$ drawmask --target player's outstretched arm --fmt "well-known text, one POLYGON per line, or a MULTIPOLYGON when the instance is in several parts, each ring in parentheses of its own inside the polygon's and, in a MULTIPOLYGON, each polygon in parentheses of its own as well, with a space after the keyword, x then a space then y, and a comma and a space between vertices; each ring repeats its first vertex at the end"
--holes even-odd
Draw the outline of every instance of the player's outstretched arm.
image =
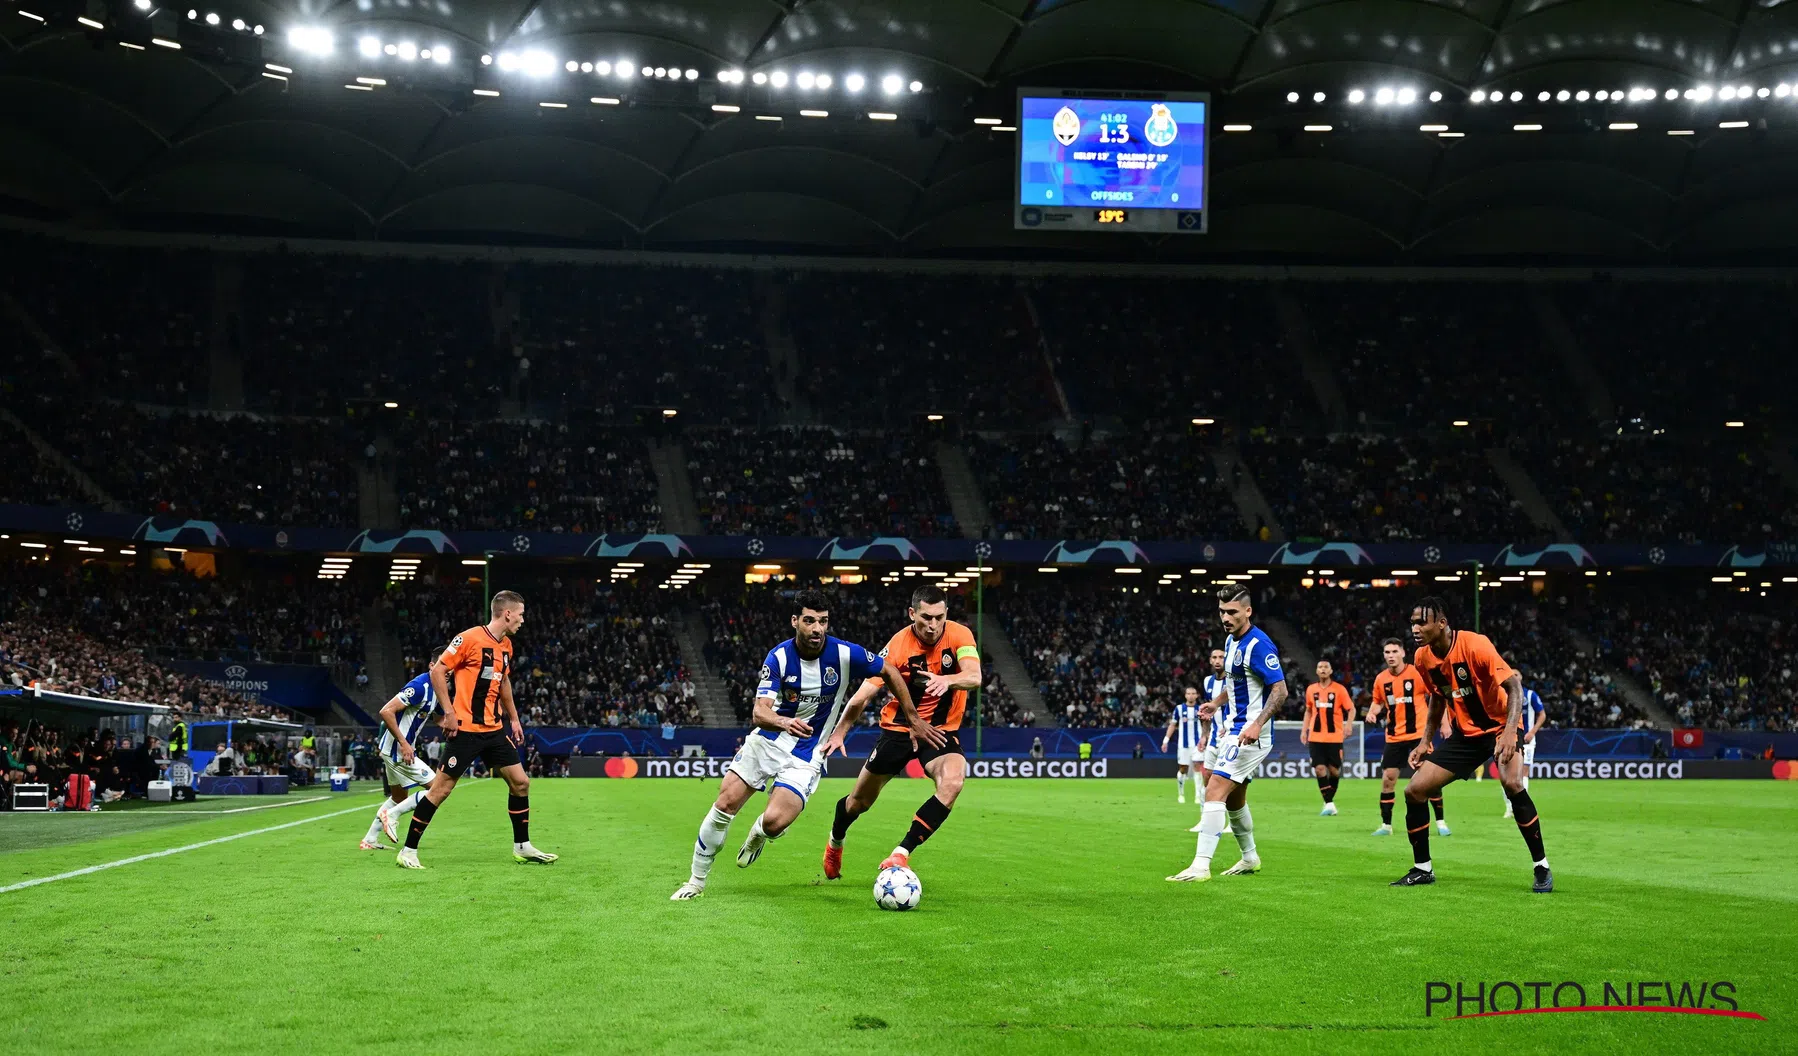
POLYGON ((1170 717, 1164 733, 1163 739, 1161 743, 1161 750, 1165 752, 1177 727, 1177 720, 1176 713, 1170 713, 1170 717))
POLYGON ((825 743, 824 754, 826 758, 834 751, 846 756, 845 742, 849 731, 853 729, 867 706, 880 690, 881 682, 871 679, 864 682, 851 697, 839 722, 825 743))
POLYGON ((397 715, 405 707, 405 703, 398 694, 383 705, 379 712, 379 717, 384 726, 391 732, 400 751, 402 761, 410 765, 415 759, 414 747, 409 743, 397 722, 397 715))
POLYGON ((941 747, 948 742, 944 732, 922 720, 911 697, 904 675, 890 658, 884 660, 881 675, 889 692, 893 695, 901 716, 916 738, 933 747, 941 747))
POLYGON ((446 737, 456 734, 458 728, 458 721, 454 708, 449 705, 452 699, 448 686, 448 678, 449 670, 440 658, 430 666, 429 676, 436 699, 443 703, 440 712, 439 724, 446 737))

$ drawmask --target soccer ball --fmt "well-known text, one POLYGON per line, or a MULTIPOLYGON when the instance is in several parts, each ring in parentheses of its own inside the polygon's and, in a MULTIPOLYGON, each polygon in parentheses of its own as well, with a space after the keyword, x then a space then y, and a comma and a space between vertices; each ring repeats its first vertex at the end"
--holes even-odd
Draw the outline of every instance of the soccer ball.
POLYGON ((877 905, 883 910, 903 911, 915 908, 921 899, 922 889, 921 882, 915 873, 907 868, 895 866, 882 870, 878 875, 874 884, 873 893, 877 905))

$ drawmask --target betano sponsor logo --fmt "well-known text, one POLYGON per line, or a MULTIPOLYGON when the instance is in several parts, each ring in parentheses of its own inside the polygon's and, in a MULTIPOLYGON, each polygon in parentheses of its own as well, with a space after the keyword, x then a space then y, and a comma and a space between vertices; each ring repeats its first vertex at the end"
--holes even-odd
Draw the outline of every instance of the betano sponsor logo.
POLYGON ((1425 1018, 1470 1019, 1528 1014, 1627 1013, 1662 1013, 1718 1016, 1766 1021, 1761 1014, 1740 1009, 1736 986, 1732 981, 1656 980, 1605 981, 1589 986, 1577 981, 1433 981, 1424 983, 1425 1018))

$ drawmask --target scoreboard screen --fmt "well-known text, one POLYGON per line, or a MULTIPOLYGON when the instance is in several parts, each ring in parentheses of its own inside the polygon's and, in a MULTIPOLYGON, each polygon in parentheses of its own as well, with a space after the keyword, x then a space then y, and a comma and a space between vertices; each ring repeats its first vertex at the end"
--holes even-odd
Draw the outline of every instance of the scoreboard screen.
POLYGON ((1114 93, 1109 96, 1045 89, 1022 89, 1019 93, 1017 189, 1013 226, 1023 229, 1141 231, 1202 234, 1206 229, 1208 95, 1201 93, 1114 93))

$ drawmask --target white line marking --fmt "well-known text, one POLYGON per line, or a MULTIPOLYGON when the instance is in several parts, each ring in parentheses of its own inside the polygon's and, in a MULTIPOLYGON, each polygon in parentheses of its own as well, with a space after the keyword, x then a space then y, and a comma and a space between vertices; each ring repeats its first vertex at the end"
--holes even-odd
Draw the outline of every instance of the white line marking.
POLYGON ((88 816, 113 817, 156 817, 168 815, 193 815, 220 816, 297 805, 322 801, 333 798, 329 796, 316 796, 302 799, 220 810, 191 810, 144 808, 124 811, 74 812, 88 816))
POLYGON ((128 858, 0 887, 0 895, 39 885, 90 874, 109 869, 163 857, 320 821, 350 813, 366 811, 365 804, 341 810, 281 824, 128 858))

